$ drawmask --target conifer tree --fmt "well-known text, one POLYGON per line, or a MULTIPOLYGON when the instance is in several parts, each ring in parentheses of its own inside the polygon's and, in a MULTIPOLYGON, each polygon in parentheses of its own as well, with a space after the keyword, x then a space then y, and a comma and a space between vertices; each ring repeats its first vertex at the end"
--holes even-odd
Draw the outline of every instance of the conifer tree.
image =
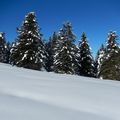
POLYGON ((35 13, 34 12, 30 12, 25 18, 25 19, 22 26, 17 30, 18 32, 18 36, 16 41, 12 46, 10 58, 11 58, 11 63, 17 65, 17 66, 31 69, 40 70, 45 66, 44 64, 46 56, 45 50, 45 46, 42 39, 42 34, 39 33, 39 30, 38 25, 36 19, 35 13))
POLYGON ((108 38, 106 48, 104 59, 102 63, 100 71, 99 76, 101 79, 114 79, 112 80, 116 79, 117 81, 117 75, 118 77, 117 73, 118 75, 118 70, 116 69, 119 63, 119 59, 120 61, 118 54, 119 56, 119 47, 117 41, 117 36, 115 32, 111 32, 108 34, 108 38), (118 55, 118 59, 117 57, 118 55))
POLYGON ((76 52, 75 54, 76 50, 76 47, 74 43, 75 42, 75 38, 76 38, 72 31, 72 27, 70 23, 69 22, 65 24, 64 24, 62 29, 60 31, 58 36, 58 40, 56 46, 56 50, 54 58, 54 71, 57 73, 75 74, 76 62, 75 56, 76 52))
POLYGON ((108 38, 106 48, 106 59, 108 59, 112 54, 117 53, 118 53, 119 49, 117 41, 117 37, 116 32, 111 32, 109 33, 108 34, 108 38))
POLYGON ((102 62, 104 61, 105 53, 105 48, 103 44, 102 44, 99 50, 98 50, 95 62, 95 70, 96 76, 98 79, 99 75, 101 68, 102 62))
POLYGON ((58 40, 58 36, 56 32, 54 32, 52 36, 52 38, 51 36, 49 40, 47 44, 46 42, 46 50, 48 54, 46 65, 46 68, 48 72, 54 71, 53 68, 54 58, 56 50, 57 40, 58 40))
POLYGON ((92 55, 90 49, 87 39, 85 32, 84 34, 83 32, 82 36, 79 46, 79 52, 78 50, 79 58, 78 56, 79 66, 79 75, 84 76, 90 77, 94 77, 95 75, 94 70, 95 72, 94 60, 92 55))
POLYGON ((0 62, 4 63, 8 62, 6 61, 7 51, 7 46, 5 37, 5 33, 2 33, 1 31, 0 36, 0 62))
POLYGON ((11 46, 10 42, 8 42, 6 43, 5 56, 5 63, 10 63, 10 52, 11 46))
POLYGON ((17 60, 19 53, 17 49, 17 43, 19 42, 16 41, 14 42, 12 42, 10 52, 10 64, 12 65, 16 65, 15 62, 16 64, 17 60))

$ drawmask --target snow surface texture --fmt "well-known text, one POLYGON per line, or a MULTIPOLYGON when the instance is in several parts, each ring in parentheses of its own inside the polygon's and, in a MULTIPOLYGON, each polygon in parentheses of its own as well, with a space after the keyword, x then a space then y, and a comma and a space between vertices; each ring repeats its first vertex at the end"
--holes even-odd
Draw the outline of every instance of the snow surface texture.
POLYGON ((104 81, 95 79, 69 75, 60 75, 52 73, 42 72, 13 67, 5 64, 0 64, 0 120, 120 120, 120 82, 114 81, 104 81))

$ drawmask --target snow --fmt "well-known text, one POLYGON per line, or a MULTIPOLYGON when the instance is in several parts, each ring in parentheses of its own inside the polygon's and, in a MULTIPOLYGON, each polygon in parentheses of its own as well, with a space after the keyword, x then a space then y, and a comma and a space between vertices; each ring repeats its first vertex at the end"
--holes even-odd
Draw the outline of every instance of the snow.
POLYGON ((3 38, 3 34, 5 33, 1 32, 0 33, 0 38, 4 39, 3 38))
POLYGON ((0 32, 0 37, 2 37, 2 34, 0 32))
POLYGON ((32 32, 33 31, 28 31, 28 34, 31 34, 32 32))
POLYGON ((90 78, 81 77, 72 75, 66 75, 58 74, 43 72, 36 71, 13 67, 9 65, 0 64, 0 120, 120 120, 120 82, 114 81, 107 81, 90 78))
POLYGON ((23 60, 27 57, 27 53, 26 55, 25 53, 22 59, 23 60))
POLYGON ((27 19, 26 21, 25 19, 24 23, 28 23, 27 19))
POLYGON ((29 14, 35 15, 35 12, 30 12, 29 14))

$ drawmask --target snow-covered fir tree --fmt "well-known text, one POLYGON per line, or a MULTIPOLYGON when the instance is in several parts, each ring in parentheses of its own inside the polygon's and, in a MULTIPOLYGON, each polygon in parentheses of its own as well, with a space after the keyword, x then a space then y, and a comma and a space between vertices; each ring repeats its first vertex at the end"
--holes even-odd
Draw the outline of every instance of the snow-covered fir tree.
POLYGON ((52 38, 51 36, 49 40, 46 44, 46 50, 48 54, 47 60, 46 63, 46 68, 48 72, 55 71, 53 69, 54 67, 53 66, 55 53, 57 48, 56 48, 58 37, 57 33, 55 31, 52 36, 52 38))
POLYGON ((45 66, 45 59, 46 57, 45 46, 42 39, 42 34, 39 33, 39 30, 38 25, 36 19, 35 13, 34 12, 30 12, 25 18, 25 19, 21 27, 17 30, 18 32, 18 36, 16 41, 12 46, 10 58, 11 58, 11 63, 17 66, 31 69, 40 70, 45 66))
POLYGON ((5 53, 5 63, 10 63, 10 52, 11 46, 10 42, 7 42, 5 46, 6 46, 5 53))
POLYGON ((16 41, 14 42, 12 42, 10 52, 10 63, 11 65, 15 65, 15 62, 17 62, 17 60, 19 53, 17 49, 17 43, 19 42, 16 41))
POLYGON ((84 76, 90 77, 94 77, 95 75, 94 71, 95 72, 94 60, 90 50, 90 47, 88 43, 87 38, 85 33, 83 33, 82 36, 79 46, 78 56, 79 54, 78 58, 79 64, 79 75, 84 76))
POLYGON ((119 56, 119 49, 120 51, 117 41, 117 36, 115 32, 111 32, 108 34, 108 38, 106 47, 104 60, 103 60, 100 71, 99 76, 101 79, 118 79, 116 78, 118 73, 119 72, 120 74, 120 71, 117 70, 119 69, 116 69, 118 66, 120 59, 118 59, 119 57, 118 54, 119 56), (118 56, 117 58, 116 57, 117 56, 118 56))
POLYGON ((106 48, 106 59, 109 59, 110 56, 115 53, 118 53, 119 49, 119 47, 117 41, 117 37, 116 32, 112 32, 108 33, 108 38, 106 48))
POLYGON ((75 57, 76 47, 74 43, 76 38, 72 31, 72 28, 71 23, 68 22, 64 24, 62 29, 60 31, 58 37, 58 39, 56 47, 56 51, 54 57, 54 71, 57 73, 75 74, 76 64, 77 63, 75 57))
POLYGON ((99 77, 99 75, 102 63, 104 59, 105 55, 105 48, 103 44, 102 44, 99 50, 98 50, 95 62, 95 67, 96 77, 99 77))
POLYGON ((6 47, 8 47, 6 43, 5 34, 6 33, 1 32, 0 35, 0 62, 4 63, 8 63, 7 58, 8 52, 8 48, 6 47))

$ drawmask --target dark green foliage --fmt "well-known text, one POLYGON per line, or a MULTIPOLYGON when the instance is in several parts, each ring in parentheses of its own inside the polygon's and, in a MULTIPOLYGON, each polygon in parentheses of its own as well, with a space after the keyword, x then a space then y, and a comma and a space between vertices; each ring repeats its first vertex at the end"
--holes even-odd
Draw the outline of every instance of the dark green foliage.
POLYGON ((6 60, 9 59, 7 57, 9 53, 7 52, 9 52, 7 44, 6 45, 5 33, 0 33, 0 62, 4 63, 8 63, 10 61, 6 60))
POLYGON ((10 61, 10 54, 11 44, 8 42, 7 41, 5 52, 5 63, 9 63, 10 61))
POLYGON ((10 64, 12 65, 16 65, 17 59, 19 55, 19 53, 17 49, 17 44, 16 46, 17 42, 13 42, 11 46, 10 53, 10 64))
POLYGON ((53 67, 54 65, 53 66, 55 53, 57 48, 56 49, 57 45, 58 36, 54 31, 52 38, 51 36, 48 43, 46 43, 46 50, 48 54, 46 65, 46 70, 49 72, 54 71, 53 67))
POLYGON ((117 80, 119 79, 119 75, 118 74, 120 73, 119 66, 120 56, 119 58, 120 53, 119 46, 118 48, 118 43, 116 42, 117 38, 117 37, 116 33, 112 32, 110 32, 108 36, 108 40, 105 53, 104 59, 101 66, 99 77, 103 79, 110 79, 115 80, 113 79, 117 80))
POLYGON ((19 30, 18 28, 18 37, 16 41, 13 45, 11 51, 11 63, 17 65, 17 66, 31 69, 40 70, 44 67, 44 61, 46 56, 45 55, 45 49, 44 44, 42 40, 42 36, 39 32, 38 26, 36 21, 36 17, 34 13, 30 12, 32 13, 30 13, 26 16, 24 21, 23 24, 19 30))
POLYGON ((76 64, 77 63, 75 58, 76 46, 74 45, 75 39, 76 38, 72 31, 72 27, 70 23, 65 23, 67 24, 64 24, 62 29, 60 30, 58 38, 58 41, 55 54, 54 59, 54 71, 57 73, 75 74, 76 64))
POLYGON ((79 75, 84 76, 90 77, 94 77, 95 75, 94 71, 95 69, 94 64, 94 60, 91 54, 90 48, 88 43, 87 38, 84 32, 82 35, 82 36, 79 46, 79 52, 78 50, 79 57, 78 55, 79 67, 79 75))
POLYGON ((120 80, 120 50, 119 53, 116 53, 112 54, 112 56, 108 59, 106 59, 103 63, 101 67, 100 74, 100 78, 104 79, 119 80, 120 80))
POLYGON ((108 57, 114 53, 117 53, 119 49, 117 41, 117 36, 115 32, 110 32, 108 35, 108 37, 106 49, 106 57, 108 57))
POLYGON ((101 69, 102 62, 103 62, 105 58, 104 59, 105 55, 105 49, 103 44, 102 44, 99 50, 98 50, 95 62, 95 72, 97 79, 99 77, 99 73, 101 69))

